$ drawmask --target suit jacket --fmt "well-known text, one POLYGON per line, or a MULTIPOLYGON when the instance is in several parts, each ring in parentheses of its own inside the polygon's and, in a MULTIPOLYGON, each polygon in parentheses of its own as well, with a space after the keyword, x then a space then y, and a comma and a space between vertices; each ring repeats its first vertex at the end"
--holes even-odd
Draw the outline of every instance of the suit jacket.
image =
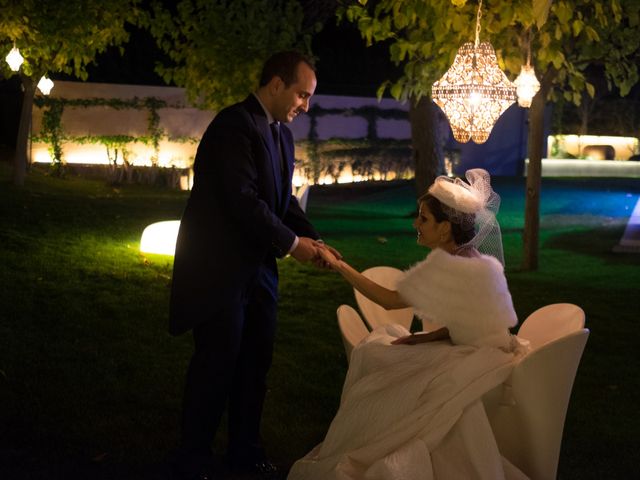
MULTIPOLYGON (((226 108, 217 114, 205 132, 199 145, 194 164, 194 185, 182 218, 176 246, 170 305, 170 332, 175 335, 185 332, 202 321, 212 318, 225 300, 236 297, 255 276, 261 265, 275 265, 275 258, 286 255, 296 235, 320 238, 291 193, 291 182, 294 165, 293 135, 285 125, 279 126, 285 172, 281 167, 278 152, 270 130, 265 112, 255 97, 251 94, 244 101, 226 108)), ((277 291, 277 280, 272 287, 277 291)))

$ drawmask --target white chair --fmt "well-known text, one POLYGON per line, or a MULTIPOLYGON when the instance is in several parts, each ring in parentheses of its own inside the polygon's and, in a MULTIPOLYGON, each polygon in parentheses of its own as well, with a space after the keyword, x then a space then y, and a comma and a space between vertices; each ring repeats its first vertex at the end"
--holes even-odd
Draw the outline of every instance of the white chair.
MULTIPOLYGON (((409 307, 401 309, 387 310, 370 300, 354 288, 354 295, 358 306, 365 321, 371 330, 386 324, 399 324, 410 330, 414 315, 413 308, 409 307)), ((361 272, 364 276, 385 287, 392 290, 396 289, 397 283, 404 275, 403 271, 393 267, 387 266, 375 266, 361 272)), ((422 331, 430 331, 440 328, 435 324, 422 319, 422 331)))
MULTIPOLYGON (((401 309, 391 310, 387 310, 367 298, 354 288, 354 293, 357 304, 366 322, 371 330, 385 324, 399 324, 410 330, 414 314, 413 309, 409 307, 401 309)), ((375 266, 361 272, 364 276, 385 287, 392 290, 396 289, 397 282, 401 279, 404 274, 402 271, 396 268, 387 266, 375 266)))
POLYGON ((295 195, 298 201, 299 205, 302 210, 306 212, 306 208, 309 194, 309 184, 304 184, 296 189, 295 195))
MULTIPOLYGON (((503 456, 533 480, 555 479, 567 409, 577 369, 590 332, 584 328, 584 311, 581 322, 576 320, 576 315, 562 315, 572 309, 567 308, 557 308, 559 316, 545 319, 546 335, 533 334, 542 330, 541 314, 529 317, 522 325, 521 330, 529 323, 524 332, 532 344, 532 351, 516 365, 507 381, 486 394, 482 399, 499 448, 503 456)), ((556 309, 547 309, 542 312, 551 312, 556 309)))
POLYGON ((355 309, 348 305, 340 305, 337 310, 337 319, 343 342, 348 362, 349 360, 353 349, 369 332, 366 327, 364 322, 355 309))
POLYGON ((559 338, 567 334, 583 328, 585 321, 585 314, 582 308, 573 304, 563 303, 547 305, 538 309, 529 315, 523 322, 518 332, 518 336, 529 341, 532 349, 538 348, 549 342, 559 338))

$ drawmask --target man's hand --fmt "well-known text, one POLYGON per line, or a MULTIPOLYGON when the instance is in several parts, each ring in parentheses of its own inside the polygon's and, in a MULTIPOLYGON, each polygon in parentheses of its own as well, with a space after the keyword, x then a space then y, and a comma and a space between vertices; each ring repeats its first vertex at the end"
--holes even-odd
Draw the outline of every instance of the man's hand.
POLYGON ((290 255, 298 261, 301 262, 307 262, 315 259, 318 255, 318 250, 314 240, 308 237, 299 237, 299 241, 297 247, 292 251, 290 255))

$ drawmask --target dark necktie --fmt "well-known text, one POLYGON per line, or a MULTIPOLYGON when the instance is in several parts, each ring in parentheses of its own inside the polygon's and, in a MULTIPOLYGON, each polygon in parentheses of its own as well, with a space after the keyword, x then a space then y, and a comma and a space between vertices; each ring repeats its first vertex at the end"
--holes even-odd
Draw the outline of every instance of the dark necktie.
POLYGON ((270 124, 271 130, 279 161, 279 164, 282 172, 284 172, 284 167, 283 158, 281 150, 280 142, 279 121, 275 121, 270 124))

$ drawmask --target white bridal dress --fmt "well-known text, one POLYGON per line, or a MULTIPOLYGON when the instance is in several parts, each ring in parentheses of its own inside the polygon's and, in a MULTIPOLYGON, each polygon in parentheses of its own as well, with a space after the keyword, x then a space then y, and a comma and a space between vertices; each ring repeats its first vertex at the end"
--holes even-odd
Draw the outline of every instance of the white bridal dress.
POLYGON ((500 455, 480 397, 507 378, 514 364, 525 350, 507 330, 517 322, 501 264, 492 257, 455 257, 441 250, 434 250, 426 259, 408 271, 398 287, 400 294, 424 317, 448 327, 452 341, 431 342, 415 345, 391 345, 392 340, 410 333, 399 325, 386 326, 372 332, 353 350, 339 408, 323 442, 294 464, 289 474, 289 480, 343 480, 520 479, 526 477, 500 455))

